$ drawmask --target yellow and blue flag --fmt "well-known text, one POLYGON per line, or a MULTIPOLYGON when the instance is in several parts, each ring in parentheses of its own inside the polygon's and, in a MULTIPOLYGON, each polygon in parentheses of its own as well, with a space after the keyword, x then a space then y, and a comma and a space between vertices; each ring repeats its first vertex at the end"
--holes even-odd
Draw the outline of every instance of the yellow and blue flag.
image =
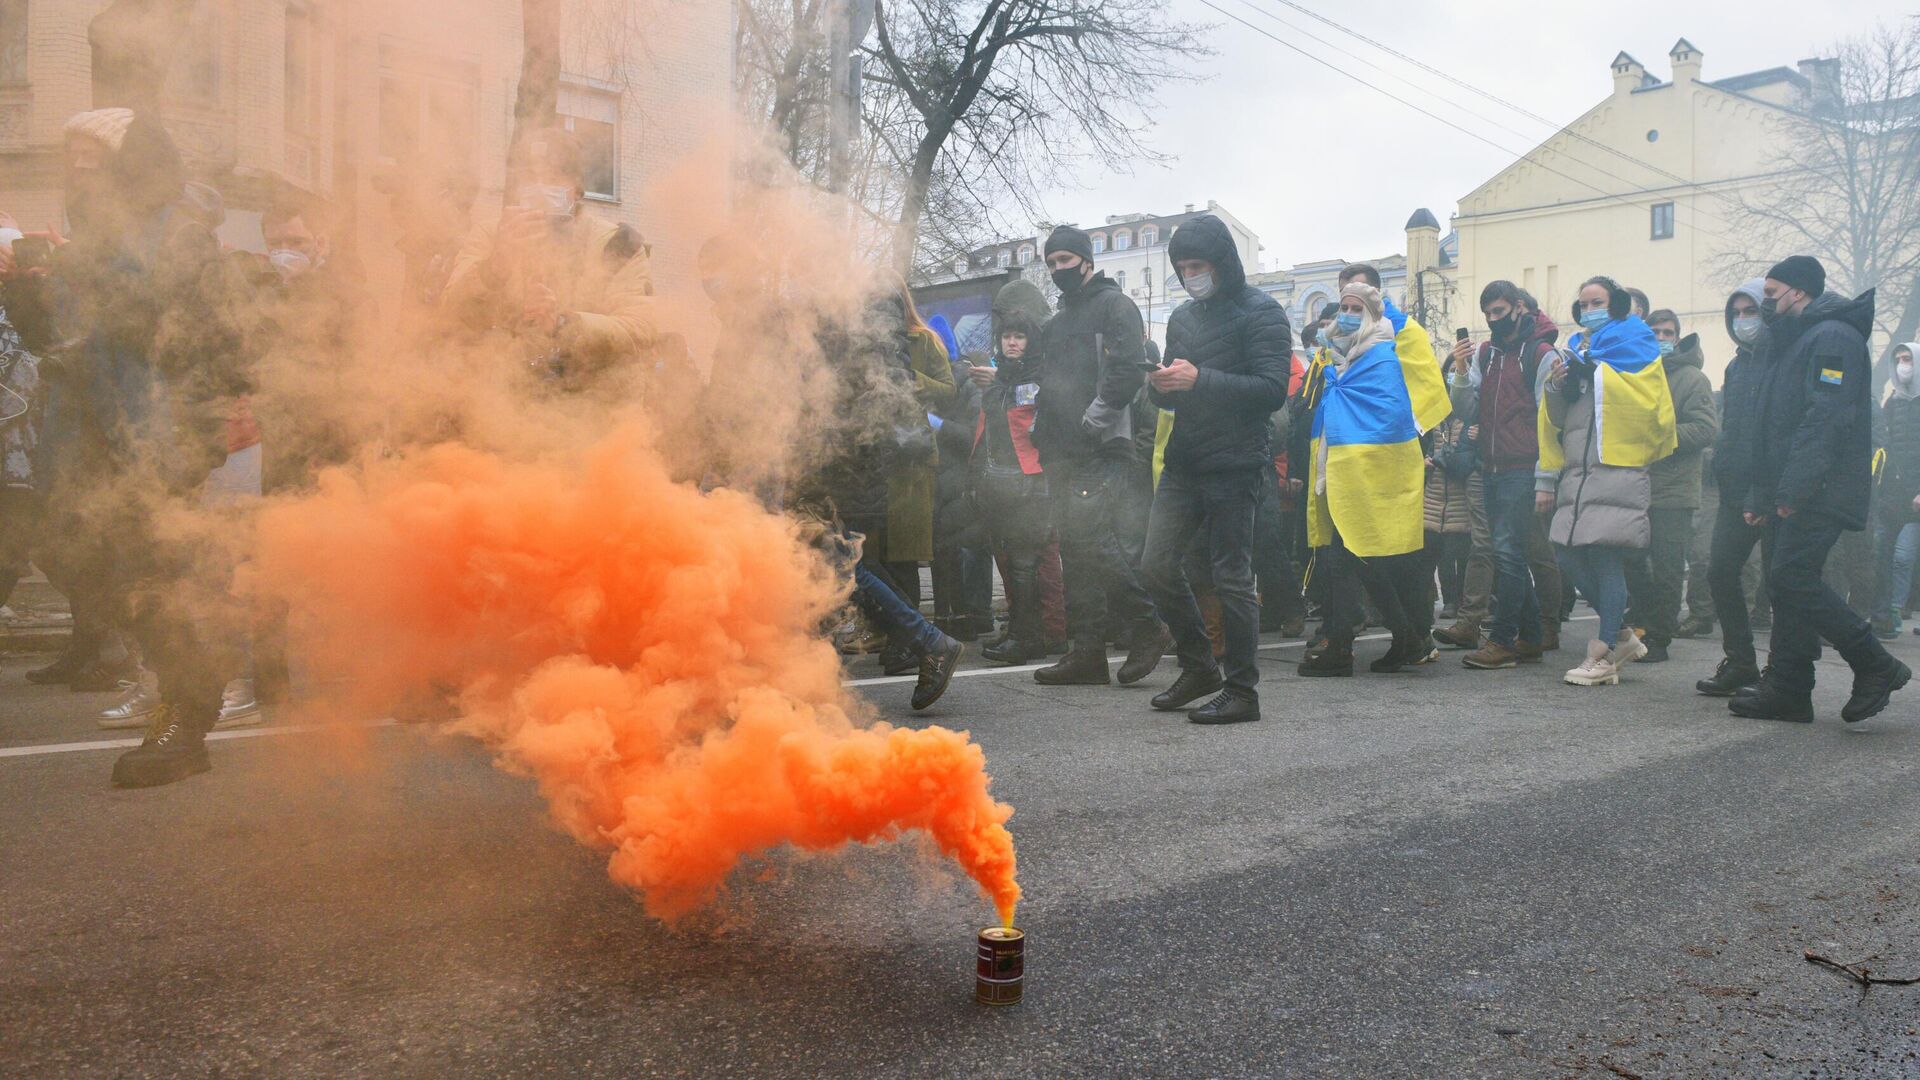
POLYGON ((1444 382, 1423 329, 1408 323, 1393 343, 1381 342, 1350 362, 1344 371, 1326 368, 1323 393, 1314 416, 1309 474, 1309 542, 1316 547, 1330 545, 1335 527, 1349 551, 1359 557, 1382 557, 1418 551, 1424 546, 1423 510, 1425 470, 1419 437, 1451 412, 1444 382))
MULTIPOLYGON (((1660 362, 1658 341, 1640 316, 1608 322, 1597 331, 1577 334, 1569 343, 1569 350, 1596 363, 1592 389, 1594 396, 1594 430, 1600 464, 1639 469, 1669 456, 1678 447, 1676 417, 1664 364, 1660 362)), ((1543 395, 1538 421, 1541 468, 1555 472, 1566 466, 1558 428, 1552 424, 1543 395)))

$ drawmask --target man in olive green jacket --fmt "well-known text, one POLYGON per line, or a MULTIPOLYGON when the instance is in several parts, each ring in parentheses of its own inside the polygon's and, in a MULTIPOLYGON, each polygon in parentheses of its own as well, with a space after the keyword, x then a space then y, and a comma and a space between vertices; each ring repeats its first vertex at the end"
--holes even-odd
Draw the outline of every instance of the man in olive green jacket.
POLYGON ((1676 631, 1685 580, 1685 560, 1692 536, 1692 520, 1702 501, 1704 454, 1713 444, 1719 428, 1710 380, 1705 376, 1697 333, 1681 338, 1681 323, 1673 310, 1658 310, 1648 317, 1648 323, 1659 342, 1674 407, 1678 445, 1672 454, 1648 468, 1651 489, 1649 546, 1643 557, 1628 559, 1625 567, 1631 603, 1627 616, 1628 624, 1643 629, 1647 652, 1641 663, 1663 661, 1676 631))

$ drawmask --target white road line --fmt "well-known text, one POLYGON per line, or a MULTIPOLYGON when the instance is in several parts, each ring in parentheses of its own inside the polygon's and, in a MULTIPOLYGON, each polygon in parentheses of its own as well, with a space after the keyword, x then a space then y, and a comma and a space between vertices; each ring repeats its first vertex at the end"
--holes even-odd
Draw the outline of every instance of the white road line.
MULTIPOLYGON (((0 748, 0 759, 22 758, 91 751, 128 749, 140 745, 138 737, 0 748)), ((338 725, 308 725, 266 726, 209 733, 208 742, 302 734, 331 729, 337 729, 338 725)), ((954 678, 1007 675, 1033 672, 1047 665, 1033 664, 971 669, 955 672, 954 678)), ((917 677, 913 675, 844 680, 843 686, 860 687, 914 683, 917 677)), ((1304 638, 1261 644, 1259 650, 1276 650, 1301 646, 1307 643, 1304 638)), ((349 726, 368 729, 397 725, 397 720, 386 718, 349 726)), ((1391 636, 1388 632, 1357 636, 1356 641, 1388 640, 1391 636)), ((1575 616, 1567 621, 1589 621, 1597 619, 1595 615, 1575 616)), ((1124 663, 1124 657, 1111 657, 1110 666, 1124 663)))

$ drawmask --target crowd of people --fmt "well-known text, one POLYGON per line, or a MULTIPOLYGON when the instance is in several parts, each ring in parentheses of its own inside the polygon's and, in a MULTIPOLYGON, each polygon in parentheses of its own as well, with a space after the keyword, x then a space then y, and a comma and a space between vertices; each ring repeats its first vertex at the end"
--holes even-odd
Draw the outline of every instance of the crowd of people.
MULTIPOLYGON (((1179 673, 1150 703, 1204 725, 1257 721, 1261 633, 1307 638, 1300 676, 1352 677, 1357 636, 1379 624, 1392 640, 1369 672, 1415 672, 1452 648, 1477 671, 1543 663, 1579 597, 1599 620, 1564 681, 1583 686, 1615 685, 1630 664, 1665 661, 1674 638, 1721 632, 1726 659, 1697 687, 1743 716, 1807 722, 1821 641, 1836 648, 1855 674, 1844 720, 1876 715, 1911 674, 1880 642, 1898 631, 1920 549, 1920 396, 1911 344, 1896 349, 1886 401, 1875 404, 1871 298, 1833 295, 1817 260, 1793 255, 1729 295, 1724 328, 1738 351, 1717 394, 1704 373, 1700 336, 1637 291, 1596 275, 1577 290, 1569 338, 1523 287, 1495 280, 1478 297, 1489 335, 1458 329, 1449 352, 1386 295, 1375 267, 1348 266, 1332 302, 1297 334, 1280 304, 1250 283, 1230 231, 1204 215, 1175 231, 1168 254, 1186 294, 1156 347, 1133 300, 1099 267, 1089 234, 1063 225, 1045 240, 1045 266, 1057 297, 1021 278, 994 297, 990 349, 965 355, 942 319, 923 320, 904 281, 879 291, 859 322, 812 331, 836 384, 805 474, 751 483, 848 573, 851 604, 834 637, 846 653, 877 652, 888 674, 916 671, 915 710, 940 699, 971 641, 991 663, 1029 665, 1041 685, 1138 684, 1173 653, 1179 673), (1845 598, 1830 583, 1835 549, 1851 565, 1845 598), (1768 617, 1775 633, 1763 668, 1752 633, 1768 617), (920 597, 922 566, 932 566, 931 618, 920 597), (995 568, 1007 599, 1004 625, 993 610, 995 568)), ((188 177, 167 131, 149 115, 108 108, 76 115, 65 127, 66 228, 29 233, 0 215, 0 602, 34 561, 72 605, 72 641, 29 681, 122 694, 97 722, 147 732, 113 767, 116 785, 157 786, 207 769, 206 733, 259 720, 259 703, 285 693, 284 616, 235 599, 236 522, 254 498, 298 489, 353 453, 325 356, 341 354, 369 306, 350 258, 335 251, 323 210, 290 197, 263 212, 264 255, 223 246, 221 195, 188 177), (264 370, 280 372, 275 394, 258 393, 264 370)), ((582 213, 584 159, 569 134, 556 130, 527 139, 500 220, 467 227, 472 191, 405 215, 406 301, 432 313, 426 326, 524 359, 523 376, 563 394, 617 394, 632 386, 607 374, 687 363, 651 318, 650 250, 635 230, 582 213)), ((747 287, 717 237, 700 256, 715 305, 747 287)), ((712 447, 693 480, 728 483, 724 449, 712 447)), ((422 440, 457 432, 419 419, 422 440)))

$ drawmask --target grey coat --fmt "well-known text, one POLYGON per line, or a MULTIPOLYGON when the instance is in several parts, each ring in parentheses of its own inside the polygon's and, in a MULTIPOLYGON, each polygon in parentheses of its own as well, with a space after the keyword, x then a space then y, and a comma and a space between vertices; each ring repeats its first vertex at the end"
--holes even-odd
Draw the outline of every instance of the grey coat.
POLYGON ((1653 494, 1647 469, 1602 465, 1593 424, 1595 394, 1583 387, 1571 402, 1568 392, 1577 390, 1571 378, 1559 388, 1549 390, 1546 399, 1549 417, 1560 426, 1565 465, 1558 478, 1555 510, 1548 536, 1554 544, 1568 547, 1598 545, 1645 549, 1649 545, 1650 529, 1648 516, 1653 494))

